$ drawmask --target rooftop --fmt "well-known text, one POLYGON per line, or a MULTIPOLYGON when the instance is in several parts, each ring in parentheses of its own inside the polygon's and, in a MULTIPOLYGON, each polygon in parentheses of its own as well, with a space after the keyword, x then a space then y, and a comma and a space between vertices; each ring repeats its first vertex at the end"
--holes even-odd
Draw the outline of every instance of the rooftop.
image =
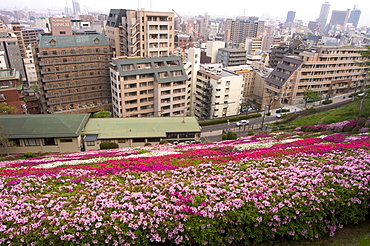
POLYGON ((188 79, 184 70, 182 63, 181 58, 176 56, 172 56, 170 57, 166 57, 144 58, 134 58, 114 59, 112 63, 111 63, 119 73, 121 77, 122 76, 132 76, 144 74, 154 74, 155 81, 158 83, 163 83, 179 81, 184 81, 188 79), (171 75, 170 71, 182 71, 182 75, 175 77, 171 75), (168 77, 162 77, 158 74, 165 73, 168 77))
POLYGON ((91 46, 99 46, 108 45, 108 43, 106 37, 102 34, 92 34, 90 35, 60 35, 40 36, 39 39, 39 48, 53 48, 68 47, 91 46))
POLYGON ((93 118, 89 120, 82 134, 83 135, 98 135, 98 139, 112 139, 133 138, 156 137, 166 137, 166 133, 177 132, 200 132, 199 124, 194 117, 147 117, 143 118, 93 118))
POLYGON ((90 114, 40 114, 36 115, 2 115, 0 118, 0 124, 3 125, 5 130, 10 134, 9 138, 34 138, 57 137, 76 137, 80 135, 89 118, 90 114))

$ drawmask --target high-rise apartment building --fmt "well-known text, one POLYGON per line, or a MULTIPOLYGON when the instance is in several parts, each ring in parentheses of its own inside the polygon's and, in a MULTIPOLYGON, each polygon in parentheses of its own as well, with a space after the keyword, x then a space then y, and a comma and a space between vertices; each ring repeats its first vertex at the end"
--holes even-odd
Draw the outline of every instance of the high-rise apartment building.
POLYGON ((195 117, 201 120, 232 116, 239 114, 240 110, 241 98, 242 100, 243 77, 237 73, 224 69, 215 67, 215 63, 210 65, 203 65, 197 73, 197 77, 195 95, 195 117))
POLYGON ((356 27, 357 29, 358 24, 361 14, 361 10, 357 9, 356 10, 356 5, 352 11, 351 11, 348 21, 348 23, 352 23, 354 27, 356 27))
POLYGON ((144 57, 148 58, 153 57, 164 57, 173 55, 174 45, 174 13, 170 12, 156 12, 140 10, 111 9, 108 17, 106 29, 106 35, 111 46, 116 57, 122 56, 133 57, 144 57))
POLYGON ((114 117, 147 117, 154 116, 158 117, 181 116, 186 116, 187 88, 187 78, 180 57, 173 56, 169 57, 146 58, 134 59, 113 59, 110 70, 111 74, 113 114, 114 117))
POLYGON ((285 57, 277 66, 266 80, 264 98, 263 104, 276 108, 284 104, 295 105, 304 105, 304 91, 308 89, 314 91, 321 93, 323 99, 345 94, 350 93, 361 87, 365 77, 367 67, 360 66, 359 62, 363 59, 358 48, 344 47, 335 47, 321 46, 315 47, 310 51, 304 51, 300 53, 299 57, 285 57))
POLYGON ((263 21, 247 20, 237 20, 232 22, 230 35, 230 39, 234 44, 245 43, 246 38, 255 38, 259 37, 263 34, 264 28, 264 23, 263 21))
POLYGON ((224 41, 232 40, 231 39, 231 34, 232 24, 233 20, 231 19, 226 19, 224 23, 224 41))
POLYGON ((218 50, 217 61, 215 62, 220 63, 224 66, 223 67, 233 66, 242 65, 246 64, 247 51, 242 49, 234 49, 224 48, 218 50))
POLYGON ((27 82, 28 86, 37 85, 38 78, 34 60, 32 50, 30 46, 28 46, 26 50, 26 58, 23 58, 24 65, 27 77, 27 82))
POLYGON ((22 58, 21 53, 20 47, 18 43, 18 37, 13 33, 4 31, 0 31, 0 52, 3 52, 3 58, 5 62, 4 67, 8 68, 9 69, 15 69, 20 73, 21 77, 22 80, 26 78, 26 75, 22 58))
POLYGON ((37 44, 37 38, 39 35, 40 34, 44 33, 44 29, 40 28, 31 28, 33 29, 28 29, 22 30, 22 32, 23 42, 26 49, 29 44, 37 44))
POLYGON ((41 36, 39 41, 38 48, 34 51, 37 53, 36 66, 39 70, 38 72, 39 78, 38 82, 40 90, 43 112, 56 113, 87 113, 96 112, 102 109, 111 110, 111 100, 109 70, 109 64, 111 60, 111 54, 108 43, 104 35, 100 34, 92 34, 90 35, 69 35, 41 36))
POLYGON ((286 19, 286 21, 284 22, 289 23, 294 22, 296 13, 295 11, 288 11, 286 19))
POLYGON ((18 44, 21 56, 24 58, 26 57, 26 51, 25 53, 26 47, 24 43, 23 35, 21 27, 19 22, 13 22, 12 24, 11 22, 12 30, 12 34, 13 32, 16 36, 18 41, 18 44))
POLYGON ((325 29, 325 27, 327 22, 330 9, 330 3, 328 2, 324 2, 326 3, 322 4, 319 17, 316 21, 319 23, 319 26, 322 33, 325 29))

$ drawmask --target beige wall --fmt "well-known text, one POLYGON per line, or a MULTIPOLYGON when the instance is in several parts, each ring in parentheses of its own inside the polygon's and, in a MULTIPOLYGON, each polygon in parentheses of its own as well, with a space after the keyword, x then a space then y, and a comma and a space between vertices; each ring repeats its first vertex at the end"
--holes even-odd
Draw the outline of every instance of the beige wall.
MULTIPOLYGON (((23 154, 27 152, 38 153, 44 153, 48 152, 57 153, 65 153, 76 152, 80 151, 81 141, 81 137, 65 137, 67 138, 56 138, 56 141, 57 145, 53 145, 45 146, 43 144, 43 139, 38 139, 40 145, 36 146, 26 146, 24 140, 22 139, 20 140, 21 144, 21 146, 16 146, 9 149, 9 154, 23 154), (61 139, 63 140, 70 139, 73 141, 71 142, 61 142, 61 139)), ((3 154, 7 154, 5 153, 0 153, 3 154)))

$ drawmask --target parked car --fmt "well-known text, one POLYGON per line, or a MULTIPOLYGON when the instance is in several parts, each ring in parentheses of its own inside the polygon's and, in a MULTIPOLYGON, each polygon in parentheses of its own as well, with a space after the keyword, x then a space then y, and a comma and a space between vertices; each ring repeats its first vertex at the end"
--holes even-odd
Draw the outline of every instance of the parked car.
POLYGON ((285 113, 281 113, 276 115, 277 118, 281 118, 284 114, 285 113))
POLYGON ((236 126, 242 126, 250 124, 249 123, 249 121, 247 120, 243 120, 236 122, 236 126))

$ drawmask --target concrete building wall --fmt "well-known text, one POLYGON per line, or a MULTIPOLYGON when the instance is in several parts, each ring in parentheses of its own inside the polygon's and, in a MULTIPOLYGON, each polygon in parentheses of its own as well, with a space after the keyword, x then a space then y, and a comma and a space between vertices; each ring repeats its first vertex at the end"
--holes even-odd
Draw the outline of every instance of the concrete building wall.
POLYGON ((67 17, 59 18, 55 17, 51 17, 50 19, 49 17, 51 31, 52 35, 72 35, 72 24, 71 19, 67 17))
POLYGON ((211 63, 216 63, 217 61, 218 50, 222 48, 225 48, 225 42, 221 41, 207 41, 206 51, 206 55, 209 57, 211 57, 211 63))

